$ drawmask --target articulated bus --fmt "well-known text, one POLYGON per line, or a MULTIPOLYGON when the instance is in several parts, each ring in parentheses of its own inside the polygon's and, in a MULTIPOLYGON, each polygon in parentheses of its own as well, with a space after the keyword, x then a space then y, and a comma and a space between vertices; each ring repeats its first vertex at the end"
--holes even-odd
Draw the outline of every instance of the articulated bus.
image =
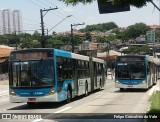
POLYGON ((24 50, 15 51, 11 52, 9 60, 9 80, 10 102, 27 102, 28 105, 33 105, 37 102, 58 102, 65 101, 70 102, 72 98, 78 96, 83 95, 87 96, 89 92, 92 92, 97 89, 101 89, 105 84, 105 65, 103 60, 99 59, 72 53, 66 51, 55 49, 28 49, 24 50))
POLYGON ((127 88, 132 88, 147 89, 156 83, 158 79, 159 69, 159 63, 157 58, 154 58, 150 56, 144 55, 126 55, 122 56, 118 56, 116 60, 115 73, 115 86, 116 88, 120 88, 120 91, 122 91, 127 88))

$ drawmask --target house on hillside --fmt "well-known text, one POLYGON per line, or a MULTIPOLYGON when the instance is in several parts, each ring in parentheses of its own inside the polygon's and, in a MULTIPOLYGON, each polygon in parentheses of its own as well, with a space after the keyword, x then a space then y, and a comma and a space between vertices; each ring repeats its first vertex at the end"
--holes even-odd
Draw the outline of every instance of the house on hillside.
POLYGON ((11 51, 15 50, 14 49, 13 47, 3 46, 5 45, 0 45, 0 75, 4 73, 7 73, 8 71, 8 59, 11 51))

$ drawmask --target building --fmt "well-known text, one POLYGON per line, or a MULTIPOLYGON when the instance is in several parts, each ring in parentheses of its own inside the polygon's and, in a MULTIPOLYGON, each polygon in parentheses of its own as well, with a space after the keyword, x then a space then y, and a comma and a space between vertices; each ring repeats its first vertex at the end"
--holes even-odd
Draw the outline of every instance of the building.
POLYGON ((22 32, 22 16, 20 10, 14 10, 13 13, 13 31, 17 33, 18 34, 22 32))
POLYGON ((0 35, 3 35, 3 22, 2 15, 3 17, 2 13, 2 10, 0 10, 0 35))
POLYGON ((0 45, 0 75, 4 73, 7 73, 8 71, 7 65, 8 66, 7 64, 8 58, 10 54, 10 52, 14 50, 14 48, 13 47, 3 46, 5 45, 0 45))
POLYGON ((150 30, 148 31, 147 31, 146 35, 147 43, 151 43, 160 42, 160 26, 156 25, 149 26, 150 30))
POLYGON ((6 34, 10 34, 15 33, 16 30, 17 34, 21 33, 22 29, 22 16, 20 10, 14 10, 13 12, 9 9, 3 9, 5 10, 0 10, 0 35, 6 34))
POLYGON ((2 13, 3 25, 3 33, 6 34, 10 34, 14 31, 13 30, 12 24, 13 25, 12 19, 12 15, 10 10, 8 9, 4 9, 2 13))

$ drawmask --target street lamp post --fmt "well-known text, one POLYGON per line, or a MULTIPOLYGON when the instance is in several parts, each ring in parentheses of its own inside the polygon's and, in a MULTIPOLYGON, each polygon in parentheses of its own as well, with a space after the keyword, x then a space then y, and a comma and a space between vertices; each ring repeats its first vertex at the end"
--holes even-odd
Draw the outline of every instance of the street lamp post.
POLYGON ((74 53, 74 49, 73 36, 73 26, 84 25, 86 23, 78 24, 80 23, 76 24, 71 24, 71 41, 72 49, 72 53, 74 53))
POLYGON ((49 32, 61 23, 66 19, 72 16, 73 15, 69 15, 67 16, 54 26, 47 32, 49 32))

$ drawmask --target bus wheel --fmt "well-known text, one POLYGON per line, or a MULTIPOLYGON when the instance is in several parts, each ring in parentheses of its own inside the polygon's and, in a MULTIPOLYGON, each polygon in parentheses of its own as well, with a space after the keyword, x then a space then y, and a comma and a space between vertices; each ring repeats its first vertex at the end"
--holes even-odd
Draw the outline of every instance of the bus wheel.
POLYGON ((69 103, 71 102, 72 96, 71 91, 68 87, 67 92, 67 98, 66 102, 69 103))
POLYGON ((124 91, 124 88, 120 88, 120 91, 124 91))
POLYGON ((88 96, 88 85, 86 81, 85 86, 85 96, 88 96))
POLYGON ((27 102, 28 106, 31 107, 35 106, 35 102, 27 102))

